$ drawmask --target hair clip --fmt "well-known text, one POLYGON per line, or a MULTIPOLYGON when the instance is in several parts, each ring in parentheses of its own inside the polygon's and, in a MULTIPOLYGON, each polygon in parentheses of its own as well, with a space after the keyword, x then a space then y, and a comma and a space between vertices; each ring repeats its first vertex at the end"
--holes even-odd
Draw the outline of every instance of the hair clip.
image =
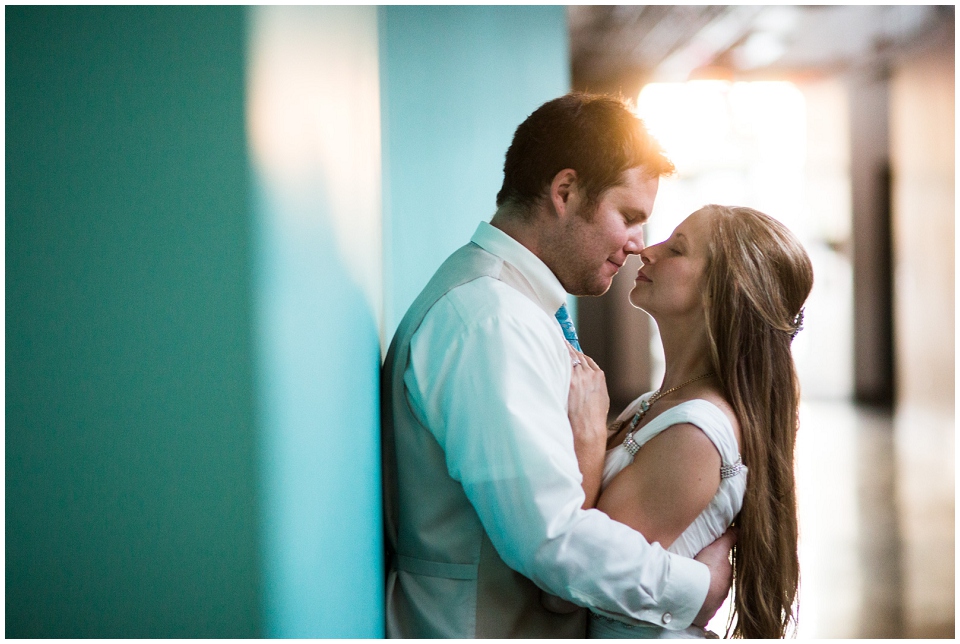
POLYGON ((791 333, 791 340, 795 338, 798 333, 804 328, 803 325, 804 319, 805 307, 802 307, 799 313, 793 318, 792 323, 793 330, 791 333))

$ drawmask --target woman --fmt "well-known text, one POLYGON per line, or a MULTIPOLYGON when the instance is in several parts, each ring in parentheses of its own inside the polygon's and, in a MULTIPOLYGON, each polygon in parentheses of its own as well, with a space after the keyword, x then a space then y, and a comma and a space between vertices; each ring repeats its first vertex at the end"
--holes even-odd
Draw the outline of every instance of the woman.
MULTIPOLYGON (((799 388, 791 353, 791 341, 802 325, 802 306, 812 287, 812 268, 808 256, 791 232, 771 217, 751 209, 710 205, 690 215, 665 242, 647 248, 641 255, 643 263, 630 296, 631 303, 649 313, 659 325, 667 369, 660 390, 637 398, 607 431, 606 426, 607 401, 602 374, 592 361, 571 349, 581 366, 574 369, 570 395, 570 414, 588 507, 592 505, 671 551, 691 557, 725 531, 735 518, 739 534, 734 551, 734 612, 728 625, 728 635, 749 638, 783 637, 789 624, 795 621, 794 604, 798 588, 797 520, 793 464, 798 415, 799 388)), ((590 637, 705 637, 703 629, 670 632, 651 625, 633 627, 595 615, 591 617, 590 637)))

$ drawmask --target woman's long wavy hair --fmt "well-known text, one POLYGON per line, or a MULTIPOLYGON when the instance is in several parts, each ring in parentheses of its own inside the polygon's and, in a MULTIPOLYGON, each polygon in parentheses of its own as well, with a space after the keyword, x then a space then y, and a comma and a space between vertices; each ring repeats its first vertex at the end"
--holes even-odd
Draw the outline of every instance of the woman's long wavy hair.
POLYGON ((748 470, 745 498, 736 523, 740 532, 733 553, 734 579, 734 605, 727 627, 728 636, 740 638, 783 638, 791 624, 795 625, 799 570, 797 549, 798 531, 794 467, 794 450, 798 421, 799 387, 790 346, 801 320, 800 311, 814 283, 811 261, 794 235, 779 221, 750 208, 709 205, 703 209, 712 213, 708 260, 704 286, 705 310, 713 364, 727 398, 740 421, 742 458, 748 470))

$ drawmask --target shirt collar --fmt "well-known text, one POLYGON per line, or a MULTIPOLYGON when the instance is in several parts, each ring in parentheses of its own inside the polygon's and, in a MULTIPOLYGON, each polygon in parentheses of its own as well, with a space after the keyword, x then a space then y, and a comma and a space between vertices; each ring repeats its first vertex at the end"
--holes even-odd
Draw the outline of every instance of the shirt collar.
POLYGON ((552 316, 566 301, 566 292, 554 273, 533 253, 519 242, 502 231, 486 222, 481 221, 471 241, 487 251, 501 258, 519 270, 527 280, 539 298, 546 311, 552 316))

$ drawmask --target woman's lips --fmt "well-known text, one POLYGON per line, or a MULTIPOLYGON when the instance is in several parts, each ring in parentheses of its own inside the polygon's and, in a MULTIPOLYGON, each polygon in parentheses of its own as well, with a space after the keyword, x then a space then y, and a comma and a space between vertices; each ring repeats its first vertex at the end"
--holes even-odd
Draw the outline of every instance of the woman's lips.
POLYGON ((637 274, 636 281, 641 282, 652 282, 643 272, 641 269, 637 274))

